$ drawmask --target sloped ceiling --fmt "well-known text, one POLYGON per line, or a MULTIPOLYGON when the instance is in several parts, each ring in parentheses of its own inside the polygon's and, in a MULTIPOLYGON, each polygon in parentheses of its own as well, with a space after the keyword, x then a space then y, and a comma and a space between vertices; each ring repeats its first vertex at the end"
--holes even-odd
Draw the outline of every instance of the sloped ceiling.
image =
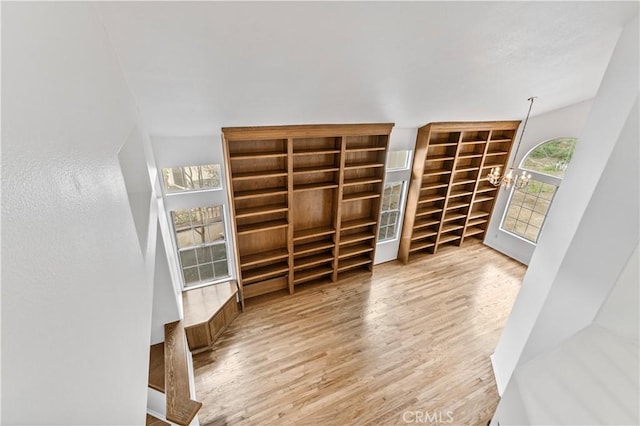
POLYGON ((223 126, 366 122, 395 122, 398 127, 416 127, 435 121, 521 119, 528 109, 527 97, 537 95, 534 115, 594 97, 622 26, 638 13, 638 2, 599 2, 411 2, 184 2, 94 3, 94 7, 107 32, 150 133, 158 135, 189 135, 218 133, 223 126))

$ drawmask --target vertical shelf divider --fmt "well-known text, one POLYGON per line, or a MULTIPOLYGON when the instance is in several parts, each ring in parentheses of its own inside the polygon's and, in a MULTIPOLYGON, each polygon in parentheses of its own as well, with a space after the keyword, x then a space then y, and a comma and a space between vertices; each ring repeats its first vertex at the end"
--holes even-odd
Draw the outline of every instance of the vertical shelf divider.
POLYGON ((343 191, 346 155, 346 138, 342 136, 339 138, 340 142, 339 165, 339 184, 337 189, 335 192, 335 203, 336 207, 334 217, 334 228, 336 232, 333 238, 334 243, 333 252, 334 257, 333 262, 333 266, 332 281, 334 282, 338 280, 338 266, 340 251, 340 247, 341 223, 343 191))
POLYGON ((460 154, 461 144, 463 133, 461 130, 459 134, 453 161, 451 171, 449 175, 449 179, 445 197, 443 205, 443 209, 441 213, 440 219, 441 219, 436 236, 434 245, 433 250, 433 254, 435 254, 437 250, 440 243, 440 239, 443 229, 443 225, 445 216, 448 206, 450 199, 451 190, 454 177, 456 171, 456 167, 460 154))
POLYGON ((288 288, 289 294, 293 294, 294 290, 294 234, 295 230, 294 226, 293 215, 295 214, 293 198, 294 197, 293 164, 293 138, 289 137, 287 140, 287 201, 288 205, 287 220, 289 224, 287 231, 287 239, 288 261, 289 270, 288 279, 288 288))
MULTIPOLYGON (((464 243, 465 234, 470 220, 471 212, 477 193, 478 188, 480 184, 484 178, 483 171, 483 167, 485 163, 490 144, 489 143, 493 130, 490 130, 487 137, 483 151, 483 154, 475 184, 474 185, 474 190, 471 198, 469 207, 469 211, 465 219, 463 231, 460 244, 464 243)), ((509 157, 507 154, 507 158, 509 157)))

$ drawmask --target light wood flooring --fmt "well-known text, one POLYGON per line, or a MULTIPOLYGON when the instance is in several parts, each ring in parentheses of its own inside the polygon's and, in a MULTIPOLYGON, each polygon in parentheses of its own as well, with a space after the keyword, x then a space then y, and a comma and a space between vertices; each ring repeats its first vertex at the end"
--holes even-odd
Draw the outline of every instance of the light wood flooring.
POLYGON ((480 244, 470 243, 461 247, 442 248, 437 254, 416 258, 407 265, 392 262, 376 266, 372 275, 365 273, 338 282, 297 288, 294 295, 249 299, 246 309, 217 341, 213 351, 194 355, 197 399, 204 403, 199 415, 201 425, 359 425, 372 424, 391 425, 423 422, 444 424, 485 425, 495 410, 498 399, 490 358, 520 286, 525 270, 524 266, 480 244))

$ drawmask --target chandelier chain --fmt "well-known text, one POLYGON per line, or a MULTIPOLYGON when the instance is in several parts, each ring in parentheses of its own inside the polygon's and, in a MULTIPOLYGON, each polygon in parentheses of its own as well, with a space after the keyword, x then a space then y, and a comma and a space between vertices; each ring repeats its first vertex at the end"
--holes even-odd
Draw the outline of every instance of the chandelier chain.
POLYGON ((528 121, 534 100, 538 97, 535 96, 533 96, 527 99, 530 103, 528 111, 526 116, 525 121, 523 124, 522 132, 521 132, 516 150, 512 160, 512 168, 514 163, 517 159, 517 157, 519 150, 528 121))
POLYGON ((492 168, 486 179, 491 185, 500 186, 505 189, 509 189, 513 186, 519 189, 523 189, 527 187, 531 178, 531 174, 524 169, 519 176, 514 168, 514 164, 517 159, 518 154, 523 137, 529 118, 533 103, 537 97, 534 96, 527 99, 530 103, 528 111, 524 122, 522 128, 516 148, 516 150, 511 160, 511 167, 508 168, 506 174, 502 175, 502 170, 500 165, 492 168))

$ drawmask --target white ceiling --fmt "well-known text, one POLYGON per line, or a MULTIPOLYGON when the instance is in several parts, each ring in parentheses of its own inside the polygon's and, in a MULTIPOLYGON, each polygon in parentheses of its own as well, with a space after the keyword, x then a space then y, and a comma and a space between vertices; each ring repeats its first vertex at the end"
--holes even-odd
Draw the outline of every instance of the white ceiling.
POLYGON ((395 122, 398 127, 416 127, 435 121, 521 119, 526 112, 529 96, 538 95, 533 115, 594 97, 622 26, 638 13, 638 2, 598 2, 299 2, 235 2, 181 2, 97 3, 93 4, 109 35, 150 133, 158 135, 188 135, 217 133, 223 126, 366 122, 395 122))

